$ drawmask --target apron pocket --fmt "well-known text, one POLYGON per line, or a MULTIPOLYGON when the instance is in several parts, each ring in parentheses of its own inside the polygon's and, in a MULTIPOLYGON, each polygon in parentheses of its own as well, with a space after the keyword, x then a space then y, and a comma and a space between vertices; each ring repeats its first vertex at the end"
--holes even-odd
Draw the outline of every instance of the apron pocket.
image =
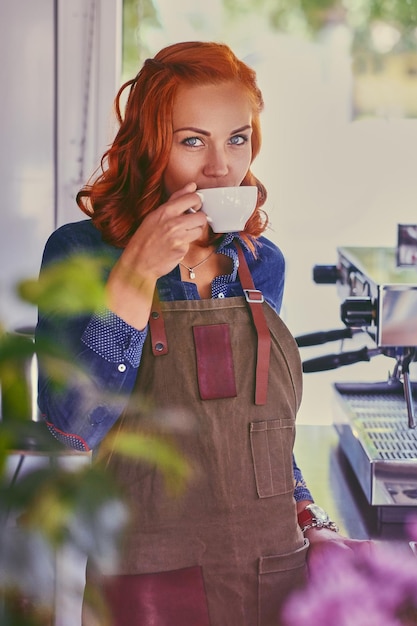
POLYGON ((307 578, 306 557, 309 543, 306 538, 302 547, 291 553, 281 555, 261 557, 258 564, 258 622, 257 626, 276 626, 280 623, 279 618, 282 608, 292 592, 306 584, 307 578))
POLYGON ((104 590, 105 599, 113 617, 112 626, 179 626, 210 626, 204 584, 201 567, 197 566, 176 570, 147 574, 111 576, 105 577, 104 590))
POLYGON ((197 365, 197 372, 199 391, 202 400, 236 397, 237 393, 236 388, 233 359, 229 328, 229 324, 214 324, 210 325, 193 326, 193 330, 197 365))
POLYGON ((266 421, 252 422, 250 426, 250 440, 257 492, 260 498, 282 495, 294 489, 294 479, 292 469, 292 464, 284 461, 292 448, 293 432, 293 423, 288 420, 275 419, 266 421))

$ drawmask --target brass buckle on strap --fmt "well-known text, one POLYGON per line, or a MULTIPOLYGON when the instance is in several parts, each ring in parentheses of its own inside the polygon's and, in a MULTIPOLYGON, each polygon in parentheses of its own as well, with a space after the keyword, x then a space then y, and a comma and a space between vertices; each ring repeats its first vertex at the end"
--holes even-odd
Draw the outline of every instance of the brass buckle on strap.
POLYGON ((260 290, 254 289, 243 289, 244 294, 247 302, 250 303, 258 303, 260 304, 264 302, 264 298, 263 294, 260 290))

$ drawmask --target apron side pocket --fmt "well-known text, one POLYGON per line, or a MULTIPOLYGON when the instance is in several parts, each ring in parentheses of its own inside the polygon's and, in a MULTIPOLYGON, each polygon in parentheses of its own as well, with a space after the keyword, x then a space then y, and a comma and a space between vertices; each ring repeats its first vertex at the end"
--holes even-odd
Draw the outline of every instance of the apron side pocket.
POLYGON ((286 466, 292 468, 292 462, 285 463, 284 458, 292 448, 293 432, 293 423, 288 420, 275 419, 266 421, 252 422, 250 426, 250 441, 257 493, 260 498, 270 497, 287 493, 294 489, 294 479, 292 473, 285 470, 286 466))
POLYGON ((279 618, 282 608, 292 592, 301 587, 307 582, 307 576, 306 557, 309 543, 306 538, 303 545, 295 551, 290 553, 279 555, 260 557, 258 564, 258 622, 257 626, 269 626, 280 623, 279 618))

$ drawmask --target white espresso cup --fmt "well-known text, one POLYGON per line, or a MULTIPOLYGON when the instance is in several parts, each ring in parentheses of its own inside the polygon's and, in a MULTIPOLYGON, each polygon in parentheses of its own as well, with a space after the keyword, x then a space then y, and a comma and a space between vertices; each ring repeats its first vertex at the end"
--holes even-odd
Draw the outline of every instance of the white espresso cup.
POLYGON ((243 230, 247 221, 255 209, 257 202, 258 188, 255 186, 238 186, 234 187, 223 187, 202 189, 197 192, 202 201, 202 209, 207 216, 210 226, 215 233, 238 232, 243 230))

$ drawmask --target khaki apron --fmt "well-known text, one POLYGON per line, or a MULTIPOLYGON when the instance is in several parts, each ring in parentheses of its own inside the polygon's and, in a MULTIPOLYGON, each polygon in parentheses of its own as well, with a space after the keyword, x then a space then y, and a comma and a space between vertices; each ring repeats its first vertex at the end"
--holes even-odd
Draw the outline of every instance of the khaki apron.
POLYGON ((117 626, 278 626, 280 607, 291 591, 304 582, 307 544, 297 524, 292 459, 296 414, 301 398, 301 365, 297 345, 282 321, 266 302, 261 304, 271 335, 270 359, 267 398, 265 404, 255 405, 256 331, 244 297, 160 303, 168 345, 161 356, 153 356, 150 334, 145 343, 135 391, 153 401, 155 421, 139 413, 132 402, 112 431, 130 429, 167 431, 162 415, 180 413, 192 427, 169 431, 169 437, 190 462, 195 470, 183 493, 177 496, 167 493, 161 474, 152 467, 131 462, 114 454, 107 459, 109 470, 121 483, 132 508, 133 520, 124 547, 120 568, 115 577, 106 577, 106 595, 115 616, 111 624, 117 626))

